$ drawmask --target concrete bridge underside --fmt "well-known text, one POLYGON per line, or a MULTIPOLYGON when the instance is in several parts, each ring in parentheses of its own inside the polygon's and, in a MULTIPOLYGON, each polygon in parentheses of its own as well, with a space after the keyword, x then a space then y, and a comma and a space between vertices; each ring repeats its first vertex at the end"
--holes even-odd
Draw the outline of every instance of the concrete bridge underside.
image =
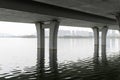
MULTIPOLYGON (((120 22, 120 16, 119 12, 120 8, 120 1, 118 0, 0 0, 0 21, 20 22, 27 23, 35 23, 36 25, 37 33, 37 37, 38 59, 38 63, 42 64, 43 65, 44 63, 44 59, 45 39, 44 30, 45 28, 49 28, 50 29, 49 46, 50 66, 53 71, 56 69, 57 65, 57 35, 59 27, 59 25, 78 27, 90 27, 93 29, 94 35, 94 53, 95 61, 98 60, 99 54, 99 31, 103 32, 102 33, 101 44, 102 49, 101 52, 103 62, 107 61, 106 56, 106 37, 108 29, 111 29, 120 30, 120 26, 119 28, 120 22)), ((42 69, 44 66, 41 66, 42 69)))
POLYGON ((36 22, 45 21, 53 20, 55 19, 60 20, 60 25, 72 26, 83 27, 89 27, 98 26, 100 27, 105 25, 109 25, 109 28, 114 29, 118 29, 117 23, 115 18, 115 14, 118 13, 119 4, 117 3, 120 3, 119 0, 83 0, 0 0, 0 21, 6 21, 17 22, 32 23, 36 22))

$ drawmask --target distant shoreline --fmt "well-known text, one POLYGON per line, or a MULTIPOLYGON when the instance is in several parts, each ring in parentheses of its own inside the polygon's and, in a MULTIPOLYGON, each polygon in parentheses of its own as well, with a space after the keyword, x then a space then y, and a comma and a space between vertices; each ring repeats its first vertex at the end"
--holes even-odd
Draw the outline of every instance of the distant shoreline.
MULTIPOLYGON (((80 36, 66 36, 68 37, 64 36, 60 36, 57 38, 65 38, 69 39, 74 38, 78 39, 81 38, 95 38, 93 37, 80 36)), ((30 37, 22 36, 11 36, 9 37, 0 37, 1 38, 38 38, 36 36, 32 37, 34 36, 30 37)), ((106 37, 109 38, 120 38, 120 37, 106 37)), ((48 36, 44 38, 50 38, 48 36)))

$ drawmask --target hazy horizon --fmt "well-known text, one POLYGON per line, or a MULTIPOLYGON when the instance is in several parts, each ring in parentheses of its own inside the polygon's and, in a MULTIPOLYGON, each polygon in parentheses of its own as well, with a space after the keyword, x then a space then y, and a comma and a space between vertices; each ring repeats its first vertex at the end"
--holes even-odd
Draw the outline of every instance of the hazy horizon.
MULTIPOLYGON (((35 24, 31 23, 22 23, 12 22, 8 22, 0 21, 0 26, 1 24, 0 29, 0 33, 9 34, 17 36, 32 35, 34 34, 35 36, 36 32, 36 29, 35 24)), ((90 28, 83 27, 79 27, 65 26, 61 26, 60 25, 59 30, 63 30, 76 31, 83 31, 92 32, 94 31, 90 28)), ((116 34, 118 34, 120 33, 116 30, 114 30, 116 34)), ((47 30, 49 29, 44 29, 47 30)))

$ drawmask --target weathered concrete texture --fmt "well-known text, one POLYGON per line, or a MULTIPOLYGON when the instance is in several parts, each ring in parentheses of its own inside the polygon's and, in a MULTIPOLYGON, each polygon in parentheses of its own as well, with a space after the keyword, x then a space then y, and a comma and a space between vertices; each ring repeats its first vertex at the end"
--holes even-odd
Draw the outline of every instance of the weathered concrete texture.
POLYGON ((101 53, 102 61, 105 62, 107 61, 106 54, 106 40, 108 28, 106 25, 104 28, 103 26, 102 32, 102 36, 101 41, 102 39, 101 44, 101 53))

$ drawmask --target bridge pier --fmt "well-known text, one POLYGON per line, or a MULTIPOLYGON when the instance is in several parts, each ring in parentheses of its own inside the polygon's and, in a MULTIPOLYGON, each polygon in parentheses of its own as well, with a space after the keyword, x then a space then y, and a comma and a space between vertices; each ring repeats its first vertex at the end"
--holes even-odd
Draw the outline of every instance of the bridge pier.
POLYGON ((101 43, 101 51, 102 61, 105 62, 107 61, 106 52, 106 40, 108 28, 109 27, 105 26, 102 28, 102 30, 101 43))
POLYGON ((116 19, 119 26, 119 33, 120 31, 120 13, 119 13, 117 14, 116 15, 116 19))
POLYGON ((50 62, 50 66, 54 71, 56 67, 57 69, 57 37, 59 26, 59 21, 55 20, 51 22, 50 30, 49 41, 49 62, 50 60, 49 64, 50 62))
POLYGON ((45 35, 43 25, 43 23, 39 22, 37 23, 35 23, 37 32, 37 64, 38 64, 40 68, 44 68, 44 64, 45 52, 45 35))
POLYGON ((56 67, 57 69, 57 37, 59 25, 59 21, 55 20, 47 22, 40 22, 36 23, 37 35, 37 60, 38 62, 36 63, 40 64, 40 67, 44 67, 44 63, 45 53, 45 35, 44 30, 45 28, 49 28, 50 29, 49 38, 49 64, 51 68, 51 69, 55 70, 56 67))
POLYGON ((97 61, 99 56, 99 29, 100 28, 96 27, 91 28, 93 29, 94 37, 94 60, 97 61))
MULTIPOLYGON (((107 60, 106 53, 106 40, 108 28, 109 27, 105 26, 101 29, 102 34, 101 37, 101 52, 102 62, 104 62, 104 64, 107 60)), ((93 29, 94 37, 94 62, 98 62, 99 54, 99 29, 100 28, 96 27, 91 28, 93 29)))
MULTIPOLYGON (((120 13, 117 13, 116 15, 116 19, 119 26, 119 30, 118 28, 119 34, 120 34, 120 13)), ((120 38, 119 40, 119 46, 120 44, 120 38)), ((120 50, 119 51, 120 53, 120 50)), ((120 36, 120 35, 119 35, 119 36, 120 36)))

